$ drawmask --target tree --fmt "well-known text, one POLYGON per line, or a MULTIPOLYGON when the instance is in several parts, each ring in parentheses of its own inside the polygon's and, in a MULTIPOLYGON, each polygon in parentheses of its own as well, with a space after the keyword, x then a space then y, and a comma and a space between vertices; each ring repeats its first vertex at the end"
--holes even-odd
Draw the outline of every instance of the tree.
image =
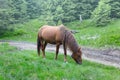
MULTIPOLYGON (((0 31, 0 35, 4 33, 5 31, 9 30, 9 25, 13 24, 22 23, 30 19, 39 18, 43 20, 46 20, 47 23, 51 25, 56 25, 64 23, 69 22, 76 20, 79 20, 79 15, 81 15, 83 19, 87 19, 90 18, 91 14, 91 13, 95 8, 97 5, 99 0, 0 0, 0 31)), ((114 8, 113 11, 114 13, 114 8)), ((119 14, 118 12, 117 14, 119 14)), ((113 16, 112 14, 111 16, 113 16)), ((14 30, 13 28, 12 30, 14 30)))
POLYGON ((75 0, 73 1, 76 6, 75 5, 75 10, 76 12, 74 16, 75 16, 77 20, 79 19, 79 15, 81 15, 83 19, 89 19, 91 15, 91 14, 96 7, 97 7, 99 0, 75 0))
POLYGON ((110 0, 109 5, 111 6, 111 10, 110 17, 113 18, 120 18, 120 0, 110 0))
POLYGON ((111 7, 108 3, 111 1, 109 0, 100 0, 98 7, 94 10, 92 14, 92 18, 97 26, 103 26, 108 25, 106 24, 110 22, 110 16, 109 18, 110 15, 111 7))
POLYGON ((95 8, 97 5, 99 0, 89 0, 91 1, 87 0, 70 0, 72 1, 68 0, 47 0, 43 1, 43 3, 45 12, 44 10, 43 13, 43 14, 47 15, 44 17, 50 20, 53 20, 57 26, 58 21, 59 22, 66 23, 66 22, 70 22, 75 20, 79 20, 79 15, 81 15, 83 19, 87 19, 90 18, 91 14, 91 13, 95 8))
POLYGON ((98 26, 104 26, 111 22, 111 20, 120 18, 120 1, 118 0, 100 0, 98 7, 97 6, 93 12, 92 11, 92 16, 91 16, 93 20, 97 27, 98 26))
POLYGON ((10 20, 12 13, 11 8, 10 10, 8 4, 9 2, 4 0, 0 0, 0 35, 3 35, 4 32, 9 29, 8 26, 11 22, 11 18, 10 20))
POLYGON ((21 23, 26 21, 31 18, 35 18, 39 16, 40 16, 41 12, 42 12, 41 9, 41 5, 38 4, 41 4, 36 1, 42 2, 38 0, 35 1, 31 0, 0 0, 0 35, 2 35, 7 31, 13 30, 13 26, 12 28, 9 28, 9 25, 12 24, 21 23))

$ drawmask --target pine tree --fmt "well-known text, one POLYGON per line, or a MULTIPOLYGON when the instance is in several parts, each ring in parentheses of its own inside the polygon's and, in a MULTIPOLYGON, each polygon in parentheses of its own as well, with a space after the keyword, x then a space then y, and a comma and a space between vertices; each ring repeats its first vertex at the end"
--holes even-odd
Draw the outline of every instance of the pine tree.
POLYGON ((97 27, 98 26, 103 26, 107 25, 110 21, 110 16, 109 18, 110 15, 111 7, 108 3, 111 1, 109 0, 100 0, 98 7, 94 10, 92 14, 92 18, 94 21, 97 27))

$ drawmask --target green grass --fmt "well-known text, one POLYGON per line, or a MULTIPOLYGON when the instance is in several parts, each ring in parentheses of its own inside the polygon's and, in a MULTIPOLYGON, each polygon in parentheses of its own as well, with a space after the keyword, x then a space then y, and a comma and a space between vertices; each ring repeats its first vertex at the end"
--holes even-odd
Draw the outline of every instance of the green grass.
MULTIPOLYGON (((120 20, 116 20, 111 23, 107 26, 103 27, 99 27, 91 26, 90 20, 86 20, 81 23, 78 21, 76 21, 69 23, 64 24, 69 28, 73 30, 76 30, 80 32, 75 34, 74 33, 75 37, 80 45, 96 47, 104 47, 115 46, 119 47, 120 45, 120 25, 119 27, 120 23, 120 20)), ((39 28, 43 25, 45 25, 45 22, 38 20, 40 19, 36 19, 34 20, 30 20, 30 21, 23 24, 10 25, 16 27, 15 32, 13 32, 11 33, 15 35, 13 36, 10 35, 2 38, 0 40, 12 40, 23 41, 36 42, 37 34, 39 28)))
POLYGON ((68 26, 72 29, 79 31, 79 33, 77 33, 76 32, 75 37, 79 43, 79 44, 87 46, 98 47, 104 47, 108 46, 107 47, 111 46, 115 46, 119 47, 120 45, 120 25, 119 27, 120 23, 120 20, 117 20, 108 25, 104 27, 95 27, 90 25, 90 26, 87 25, 91 23, 89 23, 90 21, 88 20, 86 21, 85 21, 82 23, 76 22, 68 23, 67 26, 68 26))
POLYGON ((9 27, 15 27, 15 31, 9 33, 9 31, 6 35, 5 33, 5 36, 0 39, 3 40, 12 40, 23 41, 36 42, 37 33, 40 27, 46 23, 43 21, 38 20, 40 19, 35 19, 33 20, 28 21, 30 22, 26 22, 22 24, 9 25, 11 26, 9 27))
POLYGON ((119 80, 120 78, 120 69, 117 69, 113 67, 106 66, 99 64, 91 62, 84 60, 83 59, 83 64, 81 65, 76 64, 70 56, 67 57, 68 61, 68 63, 64 63, 63 60, 64 56, 59 54, 57 62, 54 58, 55 54, 53 53, 47 52, 46 55, 46 59, 44 59, 40 56, 41 57, 38 57, 36 51, 20 51, 18 50, 14 47, 9 46, 6 42, 5 44, 0 44, 0 80, 119 80))

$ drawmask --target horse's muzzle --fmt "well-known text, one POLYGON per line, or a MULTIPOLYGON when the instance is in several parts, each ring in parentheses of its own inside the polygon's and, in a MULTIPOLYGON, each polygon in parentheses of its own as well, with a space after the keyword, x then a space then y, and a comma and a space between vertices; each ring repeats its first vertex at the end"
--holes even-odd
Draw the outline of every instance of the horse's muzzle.
POLYGON ((76 60, 76 63, 81 65, 83 63, 81 62, 76 60))
POLYGON ((78 62, 76 63, 81 65, 82 63, 83 62, 78 62))

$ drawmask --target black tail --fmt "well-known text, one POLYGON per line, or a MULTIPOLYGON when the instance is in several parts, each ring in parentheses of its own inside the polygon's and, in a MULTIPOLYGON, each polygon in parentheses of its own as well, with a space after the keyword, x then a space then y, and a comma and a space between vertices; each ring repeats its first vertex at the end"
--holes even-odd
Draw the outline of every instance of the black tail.
POLYGON ((38 56, 40 56, 40 50, 41 44, 39 36, 37 38, 37 48, 38 56))

